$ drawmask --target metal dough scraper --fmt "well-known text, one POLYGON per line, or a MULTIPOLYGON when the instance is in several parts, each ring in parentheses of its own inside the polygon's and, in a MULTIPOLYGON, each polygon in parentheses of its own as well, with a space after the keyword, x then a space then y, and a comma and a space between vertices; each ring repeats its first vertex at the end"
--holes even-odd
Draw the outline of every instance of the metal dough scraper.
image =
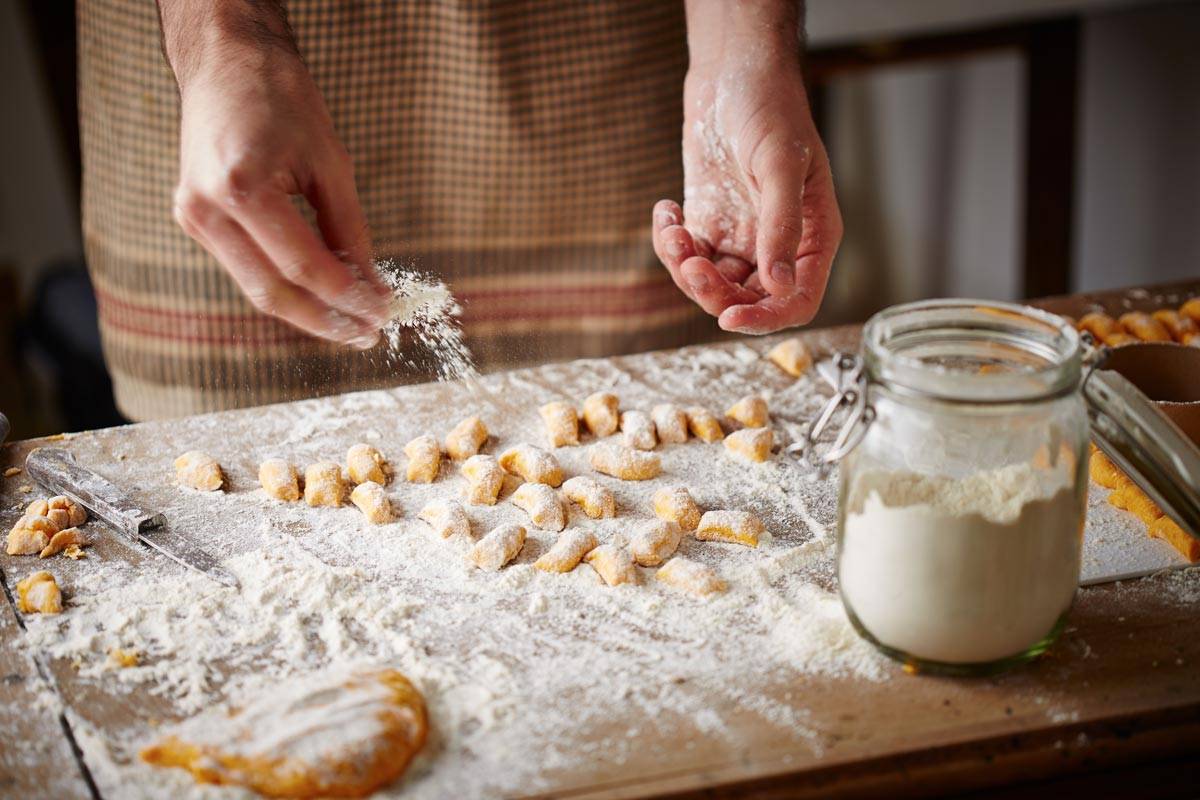
POLYGON ((37 448, 26 457, 26 472, 52 494, 62 494, 81 504, 92 514, 110 525, 128 539, 147 545, 186 567, 196 570, 228 587, 239 588, 234 576, 222 568, 214 558, 187 538, 170 529, 164 514, 145 509, 119 488, 100 475, 78 464, 71 452, 60 448, 37 448))

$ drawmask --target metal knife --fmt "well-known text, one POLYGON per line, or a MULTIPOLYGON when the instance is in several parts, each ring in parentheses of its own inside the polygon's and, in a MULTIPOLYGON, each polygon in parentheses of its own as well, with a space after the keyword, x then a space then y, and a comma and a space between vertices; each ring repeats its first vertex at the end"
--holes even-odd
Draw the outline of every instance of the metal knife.
POLYGON ((129 539, 147 545, 186 567, 196 570, 229 588, 240 588, 237 580, 210 555, 187 538, 171 530, 163 514, 145 509, 116 486, 100 475, 78 464, 71 452, 60 448, 38 448, 28 453, 25 469, 30 476, 50 492, 64 495, 77 502, 129 539))

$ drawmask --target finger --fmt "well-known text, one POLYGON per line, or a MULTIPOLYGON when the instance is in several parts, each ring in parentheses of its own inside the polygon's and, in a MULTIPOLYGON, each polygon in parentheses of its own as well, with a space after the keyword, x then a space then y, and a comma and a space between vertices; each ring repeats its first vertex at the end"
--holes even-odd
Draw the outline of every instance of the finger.
POLYGON ((714 261, 714 265, 721 275, 733 283, 744 284, 755 271, 755 266, 738 257, 731 255, 723 255, 714 261))
POLYGON ((653 228, 656 232, 669 226, 682 224, 683 218, 682 210, 676 202, 664 198, 656 203, 653 210, 653 228))
POLYGON ((762 298, 743 286, 729 281, 719 272, 713 263, 702 257, 693 257, 684 262, 680 271, 696 303, 708 313, 717 316, 731 305, 754 303, 762 298))
POLYGON ((242 226, 282 276, 343 313, 380 328, 387 322, 388 304, 374 289, 370 283, 358 277, 353 269, 336 257, 317 236, 284 193, 277 191, 263 191, 255 194, 233 208, 233 219, 242 226))
POLYGON ((360 202, 355 184, 352 164, 348 155, 341 151, 339 163, 321 172, 321 177, 313 183, 305 195, 316 212, 318 225, 326 245, 349 266, 358 268, 358 275, 369 282, 380 295, 390 299, 392 292, 379 275, 370 258, 370 237, 369 226, 360 202))
POLYGON ((754 170, 762 187, 755 252, 761 281, 769 293, 782 295, 795 292, 797 287, 796 270, 796 256, 803 234, 805 221, 803 213, 805 182, 810 160, 807 150, 777 137, 757 151, 754 170))
POLYGON ((680 269, 684 261, 695 256, 696 252, 691 235, 682 225, 671 225, 658 232, 655 237, 655 250, 660 260, 667 269, 676 285, 691 299, 695 299, 682 275, 680 269))

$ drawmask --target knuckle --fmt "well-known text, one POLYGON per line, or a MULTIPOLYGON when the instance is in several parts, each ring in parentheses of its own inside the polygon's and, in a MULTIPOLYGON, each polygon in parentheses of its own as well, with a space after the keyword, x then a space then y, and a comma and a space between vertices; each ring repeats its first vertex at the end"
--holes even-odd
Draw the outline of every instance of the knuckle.
POLYGON ((254 286, 246 289, 245 294, 250 303, 260 312, 271 315, 276 315, 279 307, 279 294, 275 288, 270 286, 254 286))

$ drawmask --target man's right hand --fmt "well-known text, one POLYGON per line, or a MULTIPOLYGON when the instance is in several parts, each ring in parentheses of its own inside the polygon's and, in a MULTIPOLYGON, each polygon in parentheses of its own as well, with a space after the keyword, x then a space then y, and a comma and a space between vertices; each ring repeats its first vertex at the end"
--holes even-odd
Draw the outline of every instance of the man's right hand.
POLYGON ((285 18, 274 3, 250 3, 243 0, 160 0, 166 50, 179 82, 182 103, 180 181, 175 194, 175 216, 184 231, 218 259, 255 307, 322 338, 363 348, 374 345, 387 318, 390 293, 370 264, 368 227, 355 188, 352 161, 338 139, 322 97, 291 41, 285 18), (291 200, 291 195, 302 195, 315 210, 320 234, 313 230, 291 200), (238 15, 279 14, 277 19, 240 19, 238 15))

